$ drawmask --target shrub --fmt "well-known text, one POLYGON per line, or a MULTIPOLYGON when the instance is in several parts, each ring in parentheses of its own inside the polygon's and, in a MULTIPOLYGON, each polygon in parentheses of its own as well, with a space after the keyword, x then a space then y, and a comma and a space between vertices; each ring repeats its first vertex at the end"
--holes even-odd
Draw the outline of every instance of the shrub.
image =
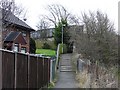
POLYGON ((34 39, 30 38, 30 53, 35 53, 36 49, 36 44, 34 39))
POLYGON ((65 44, 63 44, 63 53, 67 53, 67 45, 65 44))
POLYGON ((37 40, 35 40, 36 44, 36 48, 39 49, 37 48, 42 49, 43 43, 43 41, 37 40))
POLYGON ((62 53, 62 46, 63 48, 63 53, 67 53, 67 48, 66 44, 60 44, 60 51, 59 51, 61 55, 62 53))
POLYGON ((42 48, 44 45, 43 46, 44 42, 47 42, 48 45, 49 43, 50 49, 55 50, 56 50, 57 46, 56 48, 56 44, 55 46, 53 39, 52 41, 48 40, 44 41, 46 40, 36 40, 36 48, 42 49, 42 48))
POLYGON ((46 42, 44 43, 43 44, 42 48, 45 49, 50 49, 52 47, 47 43, 46 42))

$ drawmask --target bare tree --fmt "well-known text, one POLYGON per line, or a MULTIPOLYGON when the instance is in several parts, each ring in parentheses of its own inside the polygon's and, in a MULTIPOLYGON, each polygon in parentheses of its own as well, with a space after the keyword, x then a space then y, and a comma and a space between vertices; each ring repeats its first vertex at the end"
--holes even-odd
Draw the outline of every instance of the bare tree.
POLYGON ((44 29, 48 29, 50 26, 49 22, 47 22, 47 20, 45 18, 41 17, 39 18, 40 20, 37 25, 38 26, 36 26, 38 30, 44 29))
POLYGON ((57 22, 61 22, 61 20, 68 21, 68 18, 70 14, 66 9, 64 9, 66 8, 61 5, 54 4, 52 5, 48 5, 48 8, 47 8, 49 11, 49 15, 46 15, 45 18, 52 22, 55 26, 59 23, 57 22))
POLYGON ((47 34, 49 33, 48 30, 49 26, 50 27, 49 23, 42 17, 41 19, 40 17, 40 20, 37 25, 38 26, 36 26, 39 31, 40 37, 40 39, 46 40, 47 36, 47 34))
POLYGON ((69 36, 70 28, 69 30, 68 25, 72 25, 76 23, 79 23, 75 16, 68 12, 66 8, 64 6, 56 4, 52 4, 54 5, 48 5, 47 11, 48 9, 49 11, 48 10, 49 14, 45 16, 45 18, 54 24, 55 28, 55 30, 53 34, 56 46, 57 44, 62 42, 61 37, 62 39, 62 32, 63 34, 63 43, 67 45, 67 49, 71 51, 69 52, 72 52, 72 48, 73 42, 70 42, 70 34, 69 36), (63 33, 62 31, 63 29, 63 33))
POLYGON ((3 19, 5 19, 10 15, 8 14, 12 14, 11 13, 19 18, 24 19, 25 19, 26 14, 26 10, 21 6, 23 5, 17 5, 15 2, 15 0, 0 0, 0 7, 3 11, 2 10, 3 16, 2 15, 3 19))
MULTIPOLYGON (((118 36, 115 31, 114 26, 114 24, 110 22, 110 20, 107 15, 99 11, 95 11, 97 12, 89 12, 88 14, 84 13, 82 15, 82 19, 81 19, 83 23, 85 28, 81 31, 78 33, 76 33, 77 25, 71 32, 71 34, 72 38, 71 38, 74 42, 76 47, 76 51, 80 54, 86 59, 90 60, 91 62, 89 65, 88 72, 89 70, 91 75, 90 78, 90 86, 94 87, 92 83, 96 82, 99 88, 100 87, 104 87, 108 84, 107 80, 111 79, 114 75, 115 77, 114 79, 113 77, 112 79, 115 83, 116 84, 115 88, 116 87, 118 82, 116 79, 115 80, 116 76, 117 72, 119 72, 117 68, 118 66, 118 36), (107 73, 108 76, 104 79, 100 77, 104 77, 107 73), (101 73, 105 71, 105 73, 101 73), (103 83, 102 81, 104 81, 104 85, 103 83), (103 68, 104 66, 104 70, 103 68), (101 71, 100 69, 101 67, 101 71), (116 73, 114 73, 115 71, 116 73)), ((75 21, 76 25, 78 24, 75 21)), ((111 86, 112 88, 112 85, 111 86)))
POLYGON ((73 29, 73 33, 71 30, 71 34, 73 41, 74 39, 75 45, 76 43, 77 52, 81 53, 84 56, 89 59, 93 62, 95 61, 99 61, 100 63, 104 63, 104 65, 108 64, 109 62, 109 65, 117 62, 117 57, 118 59, 117 52, 118 48, 117 47, 118 44, 117 40, 117 36, 115 32, 114 33, 115 28, 114 30, 114 25, 112 24, 108 18, 107 14, 103 14, 103 13, 99 11, 95 12, 97 13, 89 12, 89 14, 83 13, 82 16, 82 21, 84 25, 85 29, 79 33, 75 33, 73 29))

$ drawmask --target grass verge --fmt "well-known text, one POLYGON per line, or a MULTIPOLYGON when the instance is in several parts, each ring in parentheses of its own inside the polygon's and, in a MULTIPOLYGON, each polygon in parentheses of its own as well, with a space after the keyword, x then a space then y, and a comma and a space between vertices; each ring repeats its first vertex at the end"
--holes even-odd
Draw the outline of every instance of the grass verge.
POLYGON ((36 54, 42 54, 48 56, 56 56, 56 51, 55 50, 45 49, 36 49, 36 54))

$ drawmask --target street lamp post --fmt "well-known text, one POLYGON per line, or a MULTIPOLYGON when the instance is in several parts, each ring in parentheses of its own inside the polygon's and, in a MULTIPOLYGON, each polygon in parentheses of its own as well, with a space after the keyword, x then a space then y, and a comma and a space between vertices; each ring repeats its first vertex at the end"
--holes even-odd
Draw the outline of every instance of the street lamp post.
POLYGON ((62 54, 63 52, 63 37, 64 39, 63 34, 63 27, 66 25, 62 24, 62 54))
POLYGON ((62 54, 63 52, 63 24, 62 26, 62 54))

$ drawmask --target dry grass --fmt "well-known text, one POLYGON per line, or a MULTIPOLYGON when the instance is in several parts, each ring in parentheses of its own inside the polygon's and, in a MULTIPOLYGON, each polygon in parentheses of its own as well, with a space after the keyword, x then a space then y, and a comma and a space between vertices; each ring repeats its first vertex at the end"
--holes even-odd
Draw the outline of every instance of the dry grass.
MULTIPOLYGON (((91 69, 91 73, 88 73, 88 71, 89 67, 83 69, 85 70, 82 72, 76 72, 76 80, 77 80, 79 84, 77 85, 81 88, 117 88, 118 86, 118 76, 119 78, 118 69, 117 71, 118 67, 110 67, 109 70, 104 67, 103 67, 99 65, 98 68, 95 66, 91 69), (117 76, 116 74, 117 72, 117 76)), ((79 57, 79 54, 74 53, 72 57, 72 64, 76 70, 76 62, 79 57)))
POLYGON ((72 61, 71 62, 74 70, 76 70, 76 77, 75 77, 78 82, 78 86, 79 88, 83 88, 84 85, 87 81, 88 76, 87 75, 87 70, 84 70, 84 71, 80 73, 81 72, 77 72, 77 61, 80 55, 81 54, 73 53, 72 56, 72 61))
POLYGON ((83 72, 79 73, 77 73, 76 78, 77 82, 78 80, 79 86, 80 88, 84 88, 85 83, 87 82, 88 78, 87 72, 84 70, 83 72))
POLYGON ((77 72, 76 69, 77 71, 77 60, 79 56, 79 54, 75 53, 73 53, 71 58, 71 62, 72 64, 73 70, 77 72))

